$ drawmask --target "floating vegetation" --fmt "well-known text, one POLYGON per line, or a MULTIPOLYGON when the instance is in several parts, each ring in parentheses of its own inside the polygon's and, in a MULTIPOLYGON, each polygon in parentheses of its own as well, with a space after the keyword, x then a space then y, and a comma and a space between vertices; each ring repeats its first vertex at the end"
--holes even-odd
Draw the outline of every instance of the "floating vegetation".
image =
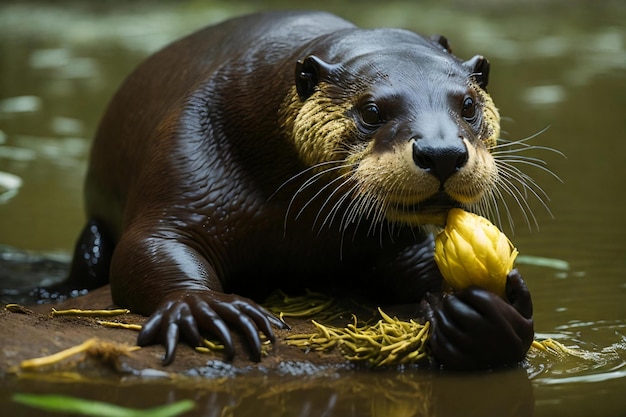
POLYGON ((527 255, 519 255, 516 260, 517 263, 542 267, 550 268, 561 271, 569 271, 570 267, 569 263, 564 260, 553 258, 544 257, 527 255))
POLYGON ((551 338, 540 341, 534 340, 531 345, 531 347, 545 353, 551 354, 557 356, 580 356, 580 353, 573 349, 567 347, 561 343, 551 338))

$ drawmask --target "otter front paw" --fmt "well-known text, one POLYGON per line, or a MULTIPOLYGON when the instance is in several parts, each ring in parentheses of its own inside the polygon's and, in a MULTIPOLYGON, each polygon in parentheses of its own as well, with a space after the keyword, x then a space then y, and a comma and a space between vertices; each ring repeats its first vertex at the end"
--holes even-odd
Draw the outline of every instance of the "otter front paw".
POLYGON ((166 351, 163 361, 163 365, 168 365, 174 360, 176 348, 180 337, 193 346, 199 346, 202 339, 201 333, 208 333, 216 337, 224 344, 226 357, 230 361, 234 356, 235 350, 228 324, 243 333, 250 347, 250 359, 258 363, 261 359, 261 343, 259 331, 263 332, 268 339, 274 342, 275 338, 272 327, 286 328, 286 324, 248 298, 208 290, 199 292, 172 294, 161 303, 143 326, 136 343, 140 346, 159 344, 164 346, 166 351))
POLYGON ((481 369, 501 366, 522 361, 532 342, 534 335, 532 315, 532 303, 530 294, 518 270, 513 270, 507 275, 506 294, 507 301, 495 294, 474 286, 444 297, 440 302, 430 303, 433 331, 430 343, 434 357, 444 366, 457 369, 481 369))

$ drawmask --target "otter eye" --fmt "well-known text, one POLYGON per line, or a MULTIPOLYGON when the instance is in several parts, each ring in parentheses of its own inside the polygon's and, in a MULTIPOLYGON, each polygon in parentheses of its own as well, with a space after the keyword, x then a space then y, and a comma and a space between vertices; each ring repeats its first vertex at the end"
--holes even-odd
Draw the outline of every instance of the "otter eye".
POLYGON ((461 114, 464 119, 470 122, 474 121, 476 113, 476 107, 474 99, 470 96, 465 96, 464 100, 463 98, 462 110, 461 114))
POLYGON ((376 127, 383 122, 381 114, 379 109, 377 105, 373 103, 368 103, 361 108, 361 117, 364 123, 369 127, 376 127))

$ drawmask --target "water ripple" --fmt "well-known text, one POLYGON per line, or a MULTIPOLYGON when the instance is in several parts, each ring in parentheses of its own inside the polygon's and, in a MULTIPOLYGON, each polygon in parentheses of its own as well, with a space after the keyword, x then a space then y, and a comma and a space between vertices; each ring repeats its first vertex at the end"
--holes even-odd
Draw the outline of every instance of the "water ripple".
POLYGON ((601 321, 597 322, 581 322, 560 326, 558 333, 550 334, 537 334, 538 338, 551 338, 557 340, 572 351, 561 355, 543 352, 533 349, 529 352, 527 370, 529 377, 537 384, 546 385, 599 382, 626 377, 626 336, 619 331, 626 326, 625 321, 601 321), (590 331, 611 331, 613 336, 613 342, 604 347, 600 347, 580 336, 590 331))

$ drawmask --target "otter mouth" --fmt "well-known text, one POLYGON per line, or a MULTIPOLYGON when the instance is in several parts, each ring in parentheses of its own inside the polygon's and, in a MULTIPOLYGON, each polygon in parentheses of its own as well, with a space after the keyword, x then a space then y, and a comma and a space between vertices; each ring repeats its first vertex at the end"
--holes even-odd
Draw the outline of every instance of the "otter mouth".
POLYGON ((408 212, 418 212, 422 213, 431 212, 433 213, 446 212, 453 208, 462 208, 461 203, 455 200, 446 193, 441 192, 421 202, 416 204, 399 206, 397 209, 408 212))
POLYGON ((389 220, 416 225, 424 225, 428 224, 441 225, 445 224, 448 212, 453 208, 463 208, 462 204, 445 193, 441 192, 425 200, 415 204, 400 204, 388 211, 387 216, 389 220))

